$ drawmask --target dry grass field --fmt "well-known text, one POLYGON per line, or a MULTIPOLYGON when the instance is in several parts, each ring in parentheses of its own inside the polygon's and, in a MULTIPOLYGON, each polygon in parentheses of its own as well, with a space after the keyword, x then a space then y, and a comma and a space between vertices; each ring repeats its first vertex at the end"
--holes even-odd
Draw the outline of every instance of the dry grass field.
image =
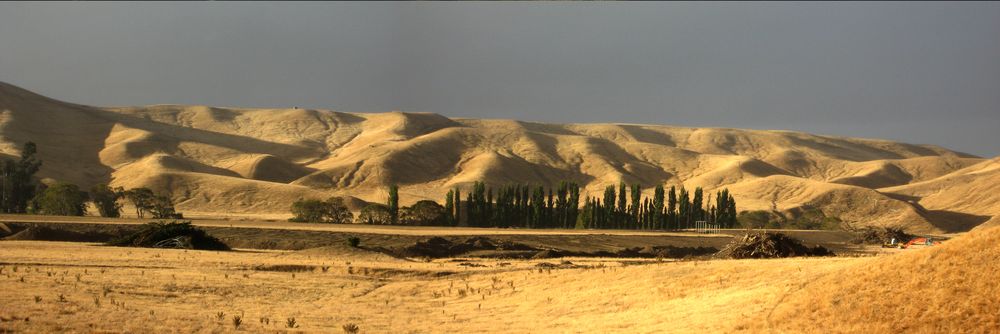
POLYGON ((0 330, 15 332, 344 332, 343 325, 356 324, 362 333, 502 332, 507 333, 574 332, 631 333, 656 332, 869 332, 994 332, 1000 329, 1000 291, 995 279, 1000 272, 1000 229, 984 229, 950 240, 941 246, 872 257, 798 258, 766 260, 659 261, 648 259, 575 258, 536 260, 455 259, 410 261, 339 245, 293 252, 243 250, 227 252, 106 247, 93 244, 31 241, 0 241, 0 320, 0 330), (234 325, 234 316, 241 316, 239 329, 234 325))

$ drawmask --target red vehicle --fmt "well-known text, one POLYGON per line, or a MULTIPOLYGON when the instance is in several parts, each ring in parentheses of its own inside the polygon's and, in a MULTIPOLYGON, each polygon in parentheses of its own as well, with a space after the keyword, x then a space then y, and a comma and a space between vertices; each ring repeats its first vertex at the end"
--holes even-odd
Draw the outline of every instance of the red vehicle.
POLYGON ((907 242, 899 247, 903 249, 908 249, 913 248, 915 249, 924 248, 936 245, 940 245, 941 242, 933 239, 933 238, 920 237, 916 237, 907 242))

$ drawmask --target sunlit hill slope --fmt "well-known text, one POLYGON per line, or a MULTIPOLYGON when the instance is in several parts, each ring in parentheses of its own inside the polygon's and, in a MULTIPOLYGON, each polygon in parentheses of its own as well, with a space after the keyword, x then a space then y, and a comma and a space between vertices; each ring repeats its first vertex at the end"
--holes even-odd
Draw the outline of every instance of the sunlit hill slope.
POLYGON ((609 184, 640 183, 649 194, 656 184, 700 186, 710 191, 726 187, 733 191, 741 210, 814 208, 853 224, 902 226, 923 232, 949 232, 969 229, 1000 214, 997 196, 998 162, 930 145, 916 145, 881 140, 823 136, 798 132, 619 124, 547 124, 505 120, 454 119, 431 113, 354 113, 307 109, 249 109, 170 105, 134 107, 91 107, 58 101, 0 82, 0 153, 16 156, 23 141, 37 142, 43 166, 40 176, 88 187, 99 182, 128 187, 144 186, 172 195, 180 210, 192 214, 283 217, 294 199, 348 195, 370 201, 384 201, 387 184, 400 184, 403 204, 422 199, 442 200, 447 189, 481 180, 496 185, 511 183, 554 184, 561 180, 577 181, 595 196, 609 184))

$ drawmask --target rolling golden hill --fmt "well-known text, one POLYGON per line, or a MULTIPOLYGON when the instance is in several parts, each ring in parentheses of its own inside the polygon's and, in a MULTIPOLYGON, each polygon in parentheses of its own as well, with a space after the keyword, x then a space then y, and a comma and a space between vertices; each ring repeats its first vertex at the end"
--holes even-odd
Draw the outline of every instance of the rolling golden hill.
POLYGON ((171 105, 135 107, 93 107, 58 101, 0 82, 0 153, 16 156, 23 141, 38 143, 43 177, 76 183, 85 188, 100 182, 127 187, 147 186, 159 192, 169 192, 183 213, 206 216, 286 217, 289 204, 296 199, 348 195, 370 201, 384 201, 387 184, 398 183, 403 204, 422 199, 442 200, 448 189, 481 181, 497 185, 517 182, 549 185, 565 179, 581 183, 588 194, 597 195, 609 184, 640 183, 649 195, 656 184, 700 186, 710 191, 726 187, 732 190, 742 210, 814 207, 855 225, 901 225, 919 232, 961 232, 1000 214, 996 196, 996 162, 930 145, 915 145, 882 140, 827 136, 788 131, 702 128, 625 124, 547 124, 506 120, 454 119, 431 113, 354 113, 307 109, 250 109, 171 105))

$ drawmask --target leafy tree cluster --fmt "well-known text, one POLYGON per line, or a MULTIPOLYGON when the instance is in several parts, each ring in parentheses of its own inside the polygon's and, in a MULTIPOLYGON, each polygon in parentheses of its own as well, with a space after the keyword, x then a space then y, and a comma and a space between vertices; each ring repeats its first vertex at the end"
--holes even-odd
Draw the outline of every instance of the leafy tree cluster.
POLYGON ((294 202, 291 206, 291 211, 294 217, 288 220, 295 222, 336 223, 340 224, 353 222, 353 214, 344 203, 343 199, 339 197, 332 197, 324 201, 309 199, 302 199, 294 202))
POLYGON ((89 193, 83 191, 76 185, 63 182, 57 182, 51 186, 47 186, 37 181, 34 177, 43 163, 36 158, 37 148, 33 142, 27 142, 22 147, 20 159, 16 161, 8 158, 0 161, 0 213, 30 213, 52 215, 82 216, 86 214, 86 203, 92 201, 102 217, 121 217, 122 199, 127 198, 135 204, 138 217, 143 218, 147 211, 155 218, 182 218, 181 214, 175 211, 171 199, 166 196, 157 196, 149 189, 139 188, 126 191, 120 187, 112 188, 107 185, 101 184, 92 187, 89 193))
POLYGON ((27 142, 22 147, 20 160, 15 160, 8 158, 3 159, 0 164, 0 209, 4 213, 26 213, 31 201, 35 196, 39 184, 33 178, 34 174, 37 173, 41 166, 41 162, 35 156, 37 149, 35 144, 31 142, 27 142))
POLYGON ((99 213, 102 217, 111 217, 116 218, 121 216, 122 206, 123 206, 120 200, 125 197, 126 191, 121 187, 110 188, 110 186, 103 184, 98 184, 91 188, 90 197, 99 213))
POLYGON ((358 216, 354 222, 360 224, 383 225, 387 225, 392 224, 393 219, 388 206, 376 203, 371 203, 361 209, 358 216))
POLYGON ((86 204, 88 197, 87 193, 80 190, 77 185, 66 183, 57 183, 43 190, 33 201, 34 203, 33 213, 49 215, 78 216, 83 216, 86 212, 86 204))
POLYGON ((451 212, 452 208, 447 208, 434 201, 428 200, 422 200, 417 202, 410 206, 404 207, 399 206, 398 186, 394 185, 390 185, 388 189, 388 198, 385 204, 372 203, 363 208, 354 222, 362 224, 391 225, 434 226, 447 226, 451 224, 450 217, 446 212, 451 212))
POLYGON ((121 193, 123 197, 127 198, 134 206, 138 218, 145 218, 147 212, 155 219, 182 219, 183 215, 175 210, 171 198, 164 195, 156 195, 151 189, 145 188, 134 188, 121 193))

